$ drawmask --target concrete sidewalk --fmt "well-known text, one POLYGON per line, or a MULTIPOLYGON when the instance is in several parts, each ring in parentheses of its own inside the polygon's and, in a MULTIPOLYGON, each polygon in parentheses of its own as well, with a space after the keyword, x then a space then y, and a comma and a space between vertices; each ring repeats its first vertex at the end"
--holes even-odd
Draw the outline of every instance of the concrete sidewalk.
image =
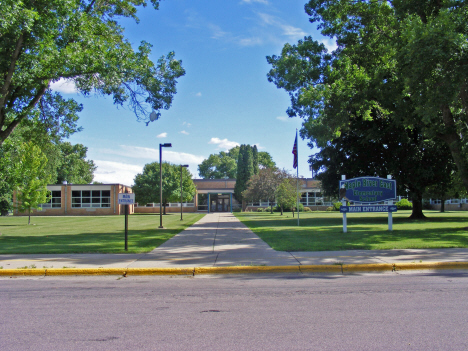
POLYGON ((144 254, 74 254, 52 255, 0 255, 0 265, 2 269, 35 268, 55 269, 66 268, 129 268, 133 269, 144 268, 192 268, 197 267, 206 268, 211 267, 280 266, 285 267, 317 265, 362 265, 447 262, 468 262, 468 249, 440 249, 382 250, 360 250, 309 252, 283 252, 275 251, 243 224, 232 213, 212 213, 206 215, 199 221, 151 252, 144 254))

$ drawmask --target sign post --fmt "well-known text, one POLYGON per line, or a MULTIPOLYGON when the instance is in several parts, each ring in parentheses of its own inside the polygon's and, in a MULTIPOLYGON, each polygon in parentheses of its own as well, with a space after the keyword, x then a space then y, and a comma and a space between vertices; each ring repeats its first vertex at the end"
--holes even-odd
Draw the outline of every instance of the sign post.
POLYGON ((346 180, 346 176, 342 175, 342 179, 339 183, 339 197, 342 203, 340 210, 343 215, 343 233, 347 232, 346 214, 353 212, 388 212, 388 230, 393 231, 393 220, 392 213, 397 211, 397 207, 392 204, 391 200, 396 199, 396 181, 391 179, 389 174, 386 179, 377 177, 362 177, 346 180), (387 203, 384 205, 360 206, 346 206, 347 201, 361 203, 387 203))
POLYGON ((125 223, 124 227, 125 231, 125 251, 129 250, 128 249, 128 220, 129 208, 128 210, 129 205, 133 205, 135 202, 135 194, 131 193, 122 193, 118 194, 118 204, 120 205, 124 205, 125 209, 124 211, 125 215, 125 223))

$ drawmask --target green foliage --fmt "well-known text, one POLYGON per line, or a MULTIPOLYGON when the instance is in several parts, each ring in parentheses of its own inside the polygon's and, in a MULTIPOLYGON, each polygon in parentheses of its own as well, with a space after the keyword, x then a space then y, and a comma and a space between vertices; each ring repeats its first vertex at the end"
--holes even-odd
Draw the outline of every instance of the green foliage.
POLYGON ((335 211, 340 211, 340 209, 342 205, 342 203, 340 202, 335 202, 334 204, 333 202, 332 210, 335 211))
POLYGON ((264 212, 264 208, 257 208, 257 212, 264 212))
POLYGON ((78 130, 76 123, 78 113, 82 107, 72 100, 66 100, 49 89, 51 83, 63 79, 72 81, 80 93, 87 95, 94 91, 99 94, 112 96, 115 104, 120 105, 128 104, 139 120, 149 120, 148 111, 155 110, 159 118, 160 110, 169 108, 176 90, 176 79, 185 74, 180 61, 176 60, 173 51, 154 62, 150 61, 151 45, 143 41, 136 51, 124 36, 124 29, 118 21, 129 17, 137 21, 137 6, 146 6, 150 1, 157 10, 159 2, 155 0, 123 0, 107 2, 86 0, 66 1, 25 1, 7 0, 2 2, 2 15, 0 21, 0 145, 4 142, 22 121, 28 121, 41 126, 52 134, 59 134, 64 137, 78 130))
MULTIPOLYGON (((240 146, 236 146, 227 152, 222 151, 218 154, 212 154, 198 166, 198 174, 204 179, 212 179, 237 178, 237 164, 240 150, 240 146)), ((267 152, 258 152, 255 145, 252 149, 253 163, 254 171, 255 169, 257 174, 259 168, 275 168, 275 163, 272 159, 271 155, 267 152), (257 155, 255 159, 255 151, 257 155)))
POLYGON ((312 212, 312 210, 308 207, 304 207, 304 212, 312 212))
POLYGON ((61 183, 64 181, 74 184, 88 184, 92 182, 94 177, 93 173, 97 168, 92 160, 86 160, 87 149, 88 148, 81 144, 77 144, 73 145, 68 142, 60 142, 57 146, 60 151, 59 161, 61 166, 57 170, 57 183, 61 183))
MULTIPOLYGON (((162 178, 163 197, 162 201, 164 205, 170 202, 180 202, 181 178, 181 167, 182 169, 182 181, 183 201, 189 201, 194 197, 196 190, 192 177, 187 168, 164 162, 162 166, 163 177, 162 178)), ((142 173, 137 174, 134 180, 133 192, 135 193, 136 202, 141 204, 152 203, 156 203, 160 202, 160 166, 158 162, 154 162, 145 165, 142 173)))
POLYGON ((396 202, 397 209, 400 210, 411 210, 413 208, 413 204, 407 199, 401 199, 400 201, 396 202))
MULTIPOLYGON (((17 188, 17 209, 21 212, 26 212, 30 213, 32 209, 37 208, 42 204, 46 202, 48 197, 49 192, 47 189, 49 178, 47 174, 44 170, 47 163, 47 158, 41 151, 39 147, 35 146, 31 141, 24 146, 24 153, 22 154, 20 162, 17 166, 20 179, 17 188)), ((30 222, 30 217, 28 220, 28 225, 30 222)))
POLYGON ((292 178, 284 178, 278 186, 275 192, 275 197, 277 204, 278 209, 282 212, 292 208, 295 206, 297 199, 297 191, 296 187, 292 178))
POLYGON ((205 179, 213 179, 234 178, 236 177, 237 169, 238 147, 237 147, 225 152, 223 151, 218 154, 212 154, 206 159, 198 166, 198 171, 201 177, 205 179))
MULTIPOLYGON (((445 142, 458 169, 464 187, 468 190, 468 154, 466 137, 468 129, 467 119, 468 99, 466 61, 466 44, 468 36, 468 11, 465 2, 438 1, 422 2, 418 0, 398 1, 310 0, 305 7, 311 21, 319 23, 322 34, 335 40, 340 48, 329 54, 322 44, 307 36, 295 45, 285 44, 280 57, 273 56, 266 58, 272 66, 267 79, 289 93, 291 100, 288 116, 303 116, 304 120, 301 136, 309 138, 311 146, 327 147, 329 142, 336 139, 353 130, 354 120, 373 121, 377 118, 390 120, 393 125, 416 131, 417 137, 436 143, 436 138, 445 142)), ((422 193, 419 186, 417 197, 422 193)))
POLYGON ((247 201, 251 201, 253 202, 260 201, 264 201, 275 202, 275 193, 277 188, 283 179, 290 178, 290 175, 286 171, 282 171, 278 169, 274 168, 264 168, 259 170, 259 172, 251 177, 247 184, 247 188, 242 194, 243 198, 247 201))
POLYGON ((241 145, 240 147, 237 165, 237 169, 236 182, 234 190, 234 194, 236 198, 239 202, 243 202, 243 193, 247 188, 247 184, 250 179, 254 174, 252 149, 250 145, 241 145))

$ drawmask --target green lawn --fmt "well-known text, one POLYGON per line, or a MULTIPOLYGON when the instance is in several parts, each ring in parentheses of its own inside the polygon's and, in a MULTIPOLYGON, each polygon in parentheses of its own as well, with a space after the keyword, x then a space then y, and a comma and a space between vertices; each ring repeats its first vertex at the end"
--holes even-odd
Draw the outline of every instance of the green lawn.
POLYGON ((399 211, 393 214, 394 222, 392 233, 388 231, 388 220, 387 213, 358 214, 348 214, 348 232, 343 234, 342 214, 335 212, 312 212, 300 214, 300 227, 297 226, 297 218, 292 218, 292 213, 286 213, 282 216, 278 213, 235 213, 237 217, 275 250, 282 251, 325 251, 357 249, 375 250, 380 249, 437 248, 468 248, 468 212, 451 212, 441 213, 433 211, 425 211, 428 220, 413 221, 408 219, 411 213, 410 211, 399 211))
POLYGON ((27 254, 89 253, 138 253, 149 252, 203 217, 203 214, 187 214, 184 214, 184 220, 180 222, 180 214, 170 214, 163 216, 163 223, 164 229, 158 229, 160 222, 159 214, 137 214, 129 215, 128 246, 128 251, 124 251, 124 216, 89 216, 83 217, 73 216, 65 217, 61 216, 53 217, 31 217, 31 225, 28 225, 28 217, 0 217, 0 254, 12 254, 16 253, 27 254))

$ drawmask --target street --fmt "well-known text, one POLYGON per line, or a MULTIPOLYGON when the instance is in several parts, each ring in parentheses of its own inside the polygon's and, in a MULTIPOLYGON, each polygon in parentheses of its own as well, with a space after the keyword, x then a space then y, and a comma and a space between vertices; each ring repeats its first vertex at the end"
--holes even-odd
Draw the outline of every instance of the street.
POLYGON ((88 277, 25 277, 0 279, 0 350, 273 350, 468 350, 468 292, 468 274, 460 271, 438 271, 383 274, 329 275, 272 274, 230 275, 187 277, 120 277, 110 276, 88 277))

